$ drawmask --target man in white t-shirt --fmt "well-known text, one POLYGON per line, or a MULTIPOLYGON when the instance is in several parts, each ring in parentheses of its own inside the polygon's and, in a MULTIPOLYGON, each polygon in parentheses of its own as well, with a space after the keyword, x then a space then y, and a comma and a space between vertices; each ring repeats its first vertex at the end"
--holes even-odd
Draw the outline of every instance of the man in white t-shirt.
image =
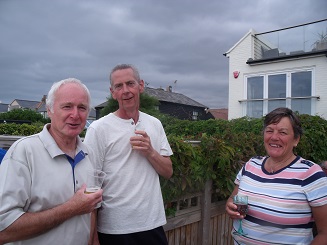
POLYGON ((161 123, 158 119, 139 111, 140 95, 144 90, 144 82, 140 78, 138 71, 134 66, 123 64, 115 67, 110 74, 111 85, 110 90, 113 98, 118 101, 119 106, 118 110, 103 117, 91 124, 87 131, 84 142, 94 150, 97 163, 107 175, 103 187, 103 199, 102 206, 98 212, 97 227, 100 244, 112 244, 127 245, 131 244, 150 245, 167 244, 167 239, 162 226, 166 223, 164 208, 159 179, 159 174, 165 178, 170 178, 173 172, 171 159, 172 151, 161 123))

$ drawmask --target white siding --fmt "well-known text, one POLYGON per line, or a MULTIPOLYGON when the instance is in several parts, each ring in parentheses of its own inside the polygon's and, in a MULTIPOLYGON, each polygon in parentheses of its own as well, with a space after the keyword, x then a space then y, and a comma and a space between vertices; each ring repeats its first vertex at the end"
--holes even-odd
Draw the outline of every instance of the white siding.
POLYGON ((19 106, 18 102, 15 100, 9 105, 12 106, 19 106))
POLYGON ((314 80, 315 78, 316 84, 316 95, 320 95, 320 100, 316 102, 316 114, 326 119, 327 119, 327 58, 325 55, 324 57, 320 57, 315 59, 316 66, 316 70, 314 80))
POLYGON ((242 109, 241 104, 237 101, 244 98, 244 79, 243 81, 244 73, 248 72, 249 65, 245 64, 247 60, 252 57, 252 37, 249 33, 242 41, 228 54, 229 60, 229 91, 228 114, 228 119, 231 119, 241 117, 242 113, 242 109), (234 78, 233 71, 239 71, 240 73, 238 78, 234 78))

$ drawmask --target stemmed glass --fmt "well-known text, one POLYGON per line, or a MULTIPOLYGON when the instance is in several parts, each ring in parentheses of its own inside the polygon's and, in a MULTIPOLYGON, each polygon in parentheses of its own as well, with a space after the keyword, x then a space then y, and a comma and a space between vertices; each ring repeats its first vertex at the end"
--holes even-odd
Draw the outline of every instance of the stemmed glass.
MULTIPOLYGON (((237 211, 242 215, 246 215, 246 214, 248 210, 248 196, 242 195, 237 195, 233 197, 233 202, 237 207, 237 211)), ((237 231, 233 232, 233 234, 238 235, 248 235, 243 231, 242 226, 242 219, 239 219, 239 227, 237 231)))

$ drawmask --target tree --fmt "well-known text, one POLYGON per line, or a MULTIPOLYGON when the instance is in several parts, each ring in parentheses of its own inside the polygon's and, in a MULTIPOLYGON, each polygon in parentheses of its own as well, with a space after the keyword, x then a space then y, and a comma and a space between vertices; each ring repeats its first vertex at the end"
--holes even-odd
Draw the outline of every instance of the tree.
POLYGON ((5 120, 13 120, 30 121, 31 123, 40 122, 46 123, 50 120, 43 118, 43 116, 41 114, 33 110, 29 109, 13 109, 13 110, 6 112, 0 114, 0 119, 5 120))
MULTIPOLYGON (((160 103, 156 98, 148 95, 149 94, 143 93, 140 96, 140 111, 147 113, 153 116, 159 116, 160 113, 156 108, 160 103)), ((108 101, 107 105, 102 109, 100 113, 100 117, 102 117, 112 112, 116 111, 119 107, 117 100, 113 99, 110 95, 108 98, 107 96, 108 101)))

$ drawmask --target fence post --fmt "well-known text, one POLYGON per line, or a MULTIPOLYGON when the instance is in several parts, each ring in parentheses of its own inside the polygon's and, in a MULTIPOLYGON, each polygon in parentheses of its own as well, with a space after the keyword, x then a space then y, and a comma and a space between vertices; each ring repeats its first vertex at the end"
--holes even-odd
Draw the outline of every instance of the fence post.
POLYGON ((206 181, 203 195, 201 197, 201 219, 199 228, 198 232, 198 244, 205 245, 209 245, 209 233, 211 214, 211 197, 212 181, 211 179, 206 181))

